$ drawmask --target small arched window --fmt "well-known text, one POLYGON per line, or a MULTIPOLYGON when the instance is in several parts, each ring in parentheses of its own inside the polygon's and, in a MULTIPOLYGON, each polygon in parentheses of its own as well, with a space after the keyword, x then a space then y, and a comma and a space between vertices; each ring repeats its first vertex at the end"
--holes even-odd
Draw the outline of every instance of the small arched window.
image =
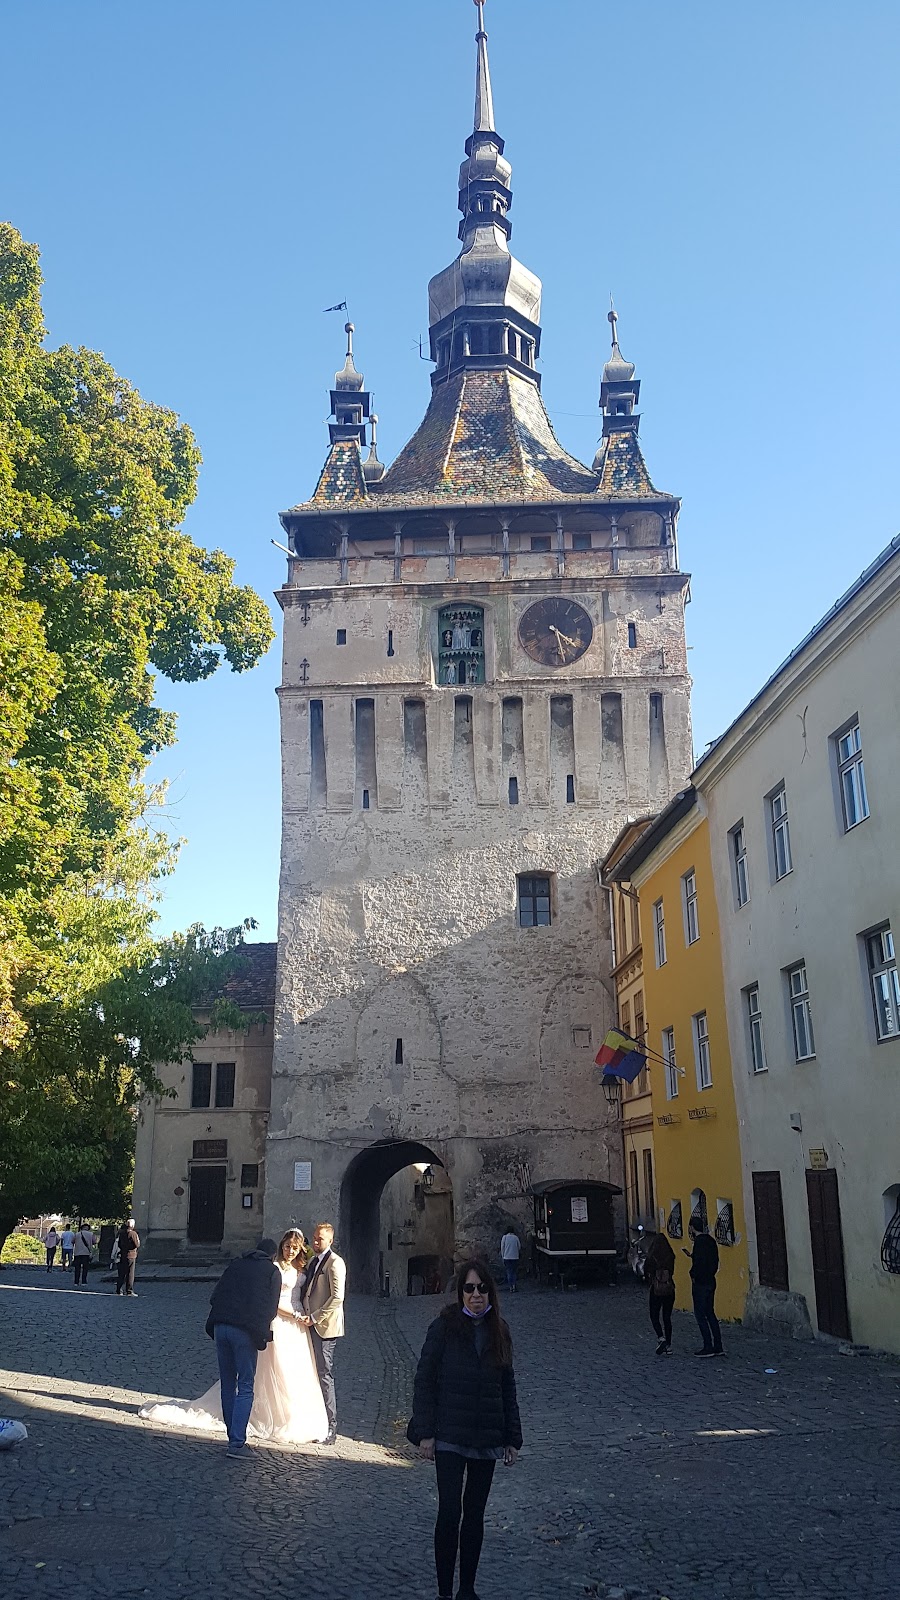
POLYGON ((692 1190, 691 1199, 691 1208, 689 1220, 689 1226, 698 1226, 706 1230, 708 1224, 708 1217, 706 1195, 702 1189, 692 1190))
POLYGON ((881 1246, 881 1262, 885 1272, 900 1275, 900 1184, 895 1184, 883 1193, 886 1227, 881 1246))
POLYGON ((666 1224, 666 1231, 670 1238, 679 1239, 683 1237, 682 1205, 680 1200, 673 1200, 666 1224))

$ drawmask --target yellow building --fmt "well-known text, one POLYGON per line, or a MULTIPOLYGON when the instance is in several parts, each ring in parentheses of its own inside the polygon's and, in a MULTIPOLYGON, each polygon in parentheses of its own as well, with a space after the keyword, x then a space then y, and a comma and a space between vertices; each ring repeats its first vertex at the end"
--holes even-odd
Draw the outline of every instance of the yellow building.
POLYGON ((650 1076, 658 1217, 676 1248, 677 1306, 691 1308, 689 1264, 679 1253, 680 1245, 689 1248, 688 1228, 691 1216, 703 1216, 720 1249, 716 1313, 727 1319, 741 1318, 749 1281, 739 1132, 730 1059, 717 911, 705 806, 692 787, 681 792, 620 858, 609 877, 638 890, 644 934, 643 988, 650 1025, 646 1043, 659 1059, 650 1076))
MULTIPOLYGON (((635 1039, 643 1042, 648 1024, 644 995, 643 958, 639 897, 630 882, 615 877, 617 865, 655 819, 645 816, 626 823, 602 863, 602 882, 609 896, 610 925, 612 932, 612 978, 615 989, 618 1028, 635 1039)), ((624 1157, 624 1181, 628 1227, 633 1231, 640 1225, 648 1229, 657 1227, 657 1211, 650 1078, 652 1067, 645 1067, 632 1084, 624 1083, 621 1110, 624 1157)))

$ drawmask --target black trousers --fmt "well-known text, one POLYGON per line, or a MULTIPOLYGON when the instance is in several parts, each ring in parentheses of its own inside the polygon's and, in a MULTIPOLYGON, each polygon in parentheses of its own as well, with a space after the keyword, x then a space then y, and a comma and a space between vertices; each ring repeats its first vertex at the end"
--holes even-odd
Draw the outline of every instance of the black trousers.
POLYGON ((52 1247, 46 1246, 46 1258, 47 1272, 51 1271, 53 1267, 56 1251, 56 1246, 52 1247))
POLYGON ((694 1311, 702 1339, 704 1350, 722 1350, 722 1343, 720 1328, 714 1312, 715 1284, 695 1284, 692 1287, 694 1311))
POLYGON ((658 1339, 664 1339, 667 1345, 671 1344, 672 1338, 672 1314, 675 1298, 674 1294, 662 1298, 655 1295, 651 1291, 649 1298, 649 1311, 650 1319, 658 1339))
POLYGON ((130 1295, 134 1292, 134 1285, 136 1262, 136 1257, 120 1256, 118 1264, 116 1294, 123 1292, 130 1295))
POLYGON ((76 1256, 74 1259, 74 1285, 81 1283, 86 1285, 87 1281, 88 1270, 90 1262, 90 1257, 86 1255, 84 1256, 76 1256))
POLYGON ((317 1372, 323 1397, 330 1432, 335 1432, 337 1427, 336 1398, 333 1372, 334 1352, 337 1339, 322 1339, 315 1330, 310 1328, 317 1372))
POLYGON ((435 1560, 439 1597, 452 1597, 457 1554, 459 1550, 460 1591, 473 1590, 484 1536, 484 1513, 489 1496, 496 1463, 492 1460, 472 1460, 448 1451, 436 1450, 435 1456, 438 1491, 438 1513, 434 1537, 435 1560))

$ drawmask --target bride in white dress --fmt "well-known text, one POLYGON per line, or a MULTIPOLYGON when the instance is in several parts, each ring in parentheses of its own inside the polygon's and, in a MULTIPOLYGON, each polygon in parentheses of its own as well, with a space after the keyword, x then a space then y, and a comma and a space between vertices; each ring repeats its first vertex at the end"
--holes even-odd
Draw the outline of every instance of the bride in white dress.
MULTIPOLYGON (((298 1323, 292 1297, 300 1276, 294 1262, 303 1260, 304 1238, 298 1230, 289 1230, 281 1240, 275 1260, 282 1277, 282 1287, 271 1340, 259 1356, 247 1437, 280 1444, 300 1444, 324 1440, 329 1430, 309 1332, 298 1323)), ((157 1404, 140 1409, 140 1417, 156 1422, 225 1434, 218 1380, 202 1397, 192 1402, 157 1404)))

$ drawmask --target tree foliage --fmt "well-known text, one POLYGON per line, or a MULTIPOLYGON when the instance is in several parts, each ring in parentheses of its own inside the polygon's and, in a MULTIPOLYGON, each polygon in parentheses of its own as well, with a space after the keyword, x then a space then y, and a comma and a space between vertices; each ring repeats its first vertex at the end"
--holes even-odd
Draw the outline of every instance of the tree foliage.
MULTIPOLYGON (((129 1011, 155 962, 183 958, 194 973, 188 945, 159 948, 152 938, 154 882, 173 867, 173 849, 149 821, 157 794, 145 781, 148 762, 175 737, 174 718, 154 704, 155 672, 183 682, 208 678, 222 662, 240 672, 259 661, 274 637, 269 611, 256 593, 233 582, 234 563, 224 552, 197 547, 179 525, 196 492, 199 453, 189 428, 170 411, 146 401, 95 351, 44 348, 38 253, 9 224, 0 224, 0 1117, 22 1137, 27 1120, 42 1133, 24 1157, 34 1193, 44 1193, 40 1159, 68 1168, 83 1132, 79 1107, 96 1123, 126 1103, 145 1066, 145 1041, 176 1047, 186 1025, 174 1027, 171 1004, 151 1023, 153 985, 143 991, 148 1010, 136 1020, 129 1011), (138 1060, 117 1061, 105 1025, 140 1043, 138 1060), (71 1046, 68 1089, 54 1076, 71 1046)), ((0 1151, 0 1210, 5 1211, 10 1168, 0 1151)))

